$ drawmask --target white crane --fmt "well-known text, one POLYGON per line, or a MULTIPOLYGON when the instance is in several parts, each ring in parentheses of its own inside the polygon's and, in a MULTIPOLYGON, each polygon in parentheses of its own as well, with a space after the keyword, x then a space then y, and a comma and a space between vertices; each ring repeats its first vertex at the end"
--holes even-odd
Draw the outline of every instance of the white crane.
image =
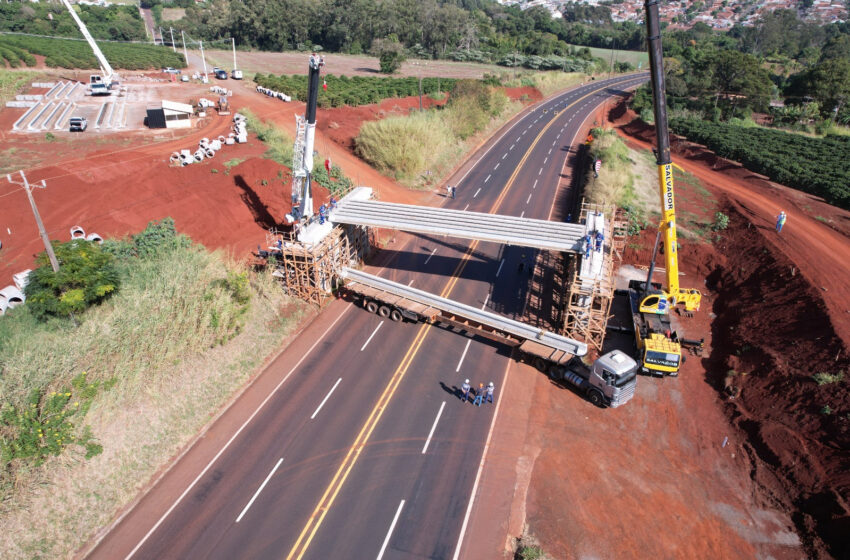
POLYGON ((101 75, 91 75, 89 87, 91 95, 111 95, 112 91, 113 82, 117 83, 118 77, 91 35, 85 25, 79 17, 68 0, 61 0, 69 11, 71 15, 89 44, 98 60, 101 71, 101 75))

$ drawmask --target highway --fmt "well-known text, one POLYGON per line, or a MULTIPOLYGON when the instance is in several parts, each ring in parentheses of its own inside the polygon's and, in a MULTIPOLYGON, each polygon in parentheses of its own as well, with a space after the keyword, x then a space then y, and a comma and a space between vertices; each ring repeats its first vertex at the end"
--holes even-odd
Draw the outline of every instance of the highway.
MULTIPOLYGON (((389 322, 339 300, 287 350, 283 352, 248 390, 109 532, 91 552, 90 558, 182 558, 433 559, 463 558, 474 538, 464 532, 484 448, 502 395, 499 390, 511 356, 507 347, 433 325, 389 322), (496 403, 478 407, 460 402, 457 390, 466 377, 475 384, 496 384, 496 403)), ((444 200, 447 208, 549 219, 566 159, 583 138, 579 132, 601 102, 646 80, 643 75, 591 82, 543 102, 478 151, 456 179, 457 198, 444 200)), ((418 235, 383 254, 390 266, 373 271, 393 280, 515 318, 522 316, 534 255, 531 250, 418 235)))

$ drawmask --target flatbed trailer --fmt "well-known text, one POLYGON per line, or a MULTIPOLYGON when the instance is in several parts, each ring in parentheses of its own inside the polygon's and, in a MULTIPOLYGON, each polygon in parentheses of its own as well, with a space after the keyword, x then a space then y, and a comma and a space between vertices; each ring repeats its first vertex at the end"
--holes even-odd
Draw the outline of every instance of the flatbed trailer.
POLYGON ((619 351, 609 352, 590 365, 581 362, 580 357, 587 353, 587 344, 452 300, 347 267, 340 273, 345 282, 341 290, 359 299, 363 309, 394 321, 406 320, 448 324, 516 348, 522 358, 553 379, 576 386, 596 406, 618 407, 628 401, 635 393, 637 364, 632 358, 619 351))

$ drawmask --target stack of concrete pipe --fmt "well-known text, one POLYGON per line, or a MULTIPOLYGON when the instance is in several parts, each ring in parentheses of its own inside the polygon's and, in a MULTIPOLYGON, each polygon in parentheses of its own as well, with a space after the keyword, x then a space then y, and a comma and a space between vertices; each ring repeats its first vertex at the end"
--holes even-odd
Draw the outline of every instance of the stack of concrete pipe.
POLYGON ((226 96, 231 96, 233 95, 232 90, 228 90, 225 88, 215 85, 214 85, 210 87, 210 92, 226 96))
MULTIPOLYGON (((99 234, 95 233, 91 233, 86 236, 85 230, 80 226, 76 225, 70 228, 70 232, 71 240, 85 240, 98 243, 99 244, 103 244, 103 238, 99 234)), ((26 271, 27 273, 30 271, 26 271)))
POLYGON ((291 102, 291 97, 287 95, 258 85, 256 89, 259 92, 267 96, 279 99, 286 102, 291 102))
POLYGON ((0 315, 4 315, 7 310, 12 309, 24 303, 26 299, 22 291, 14 285, 10 285, 0 290, 0 315))
POLYGON ((247 142, 247 120, 245 116, 237 112, 233 118, 233 129, 228 136, 221 135, 212 139, 205 137, 199 141, 198 148, 194 151, 188 149, 172 152, 169 158, 169 162, 174 165, 178 165, 184 167, 193 163, 199 163, 206 159, 211 159, 225 145, 232 145, 236 143, 243 143, 247 142))

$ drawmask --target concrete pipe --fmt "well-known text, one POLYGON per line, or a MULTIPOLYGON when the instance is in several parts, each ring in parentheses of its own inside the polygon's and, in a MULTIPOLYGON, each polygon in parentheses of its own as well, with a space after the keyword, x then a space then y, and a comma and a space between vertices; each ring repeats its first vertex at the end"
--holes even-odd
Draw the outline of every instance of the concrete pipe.
POLYGON ((186 158, 191 158, 192 156, 192 151, 188 149, 184 149, 180 151, 181 157, 186 158))
POLYGON ((211 142, 209 146, 209 149, 216 151, 220 150, 222 147, 222 141, 217 139, 211 142))
POLYGON ((234 145, 236 142, 234 137, 230 137, 225 140, 225 144, 228 145, 234 145))
POLYGON ((86 236, 86 240, 100 244, 102 244, 103 240, 101 236, 98 235, 100 234, 95 233, 91 233, 86 236))
POLYGON ((210 143, 210 139, 206 137, 204 137, 199 141, 199 145, 207 145, 210 143))
POLYGON ((237 142, 241 144, 242 143, 246 143, 247 141, 247 134, 241 134, 237 136, 237 142))
POLYGON ((215 155, 215 151, 209 148, 207 148, 204 153, 205 153, 205 156, 210 159, 214 157, 215 155))
POLYGON ((70 230, 71 240, 85 238, 85 233, 84 229, 79 226, 73 226, 70 230))
POLYGON ((172 163, 176 163, 180 161, 181 154, 178 152, 173 152, 170 157, 170 162, 172 163))
POLYGON ((204 160, 205 154, 203 151, 199 150, 194 153, 194 158, 195 162, 201 162, 204 160))
POLYGON ((0 298, 5 300, 8 309, 12 309, 24 303, 25 301, 25 296, 15 285, 10 285, 0 290, 0 298))
POLYGON ((224 135, 220 135, 217 139, 219 142, 223 144, 225 142, 226 138, 224 135))
POLYGON ((4 298, 0 298, 0 316, 4 315, 8 307, 8 305, 5 299, 4 298))
POLYGON ((24 290, 29 281, 29 275, 32 269, 27 269, 13 275, 13 280, 18 289, 22 291, 24 290))

